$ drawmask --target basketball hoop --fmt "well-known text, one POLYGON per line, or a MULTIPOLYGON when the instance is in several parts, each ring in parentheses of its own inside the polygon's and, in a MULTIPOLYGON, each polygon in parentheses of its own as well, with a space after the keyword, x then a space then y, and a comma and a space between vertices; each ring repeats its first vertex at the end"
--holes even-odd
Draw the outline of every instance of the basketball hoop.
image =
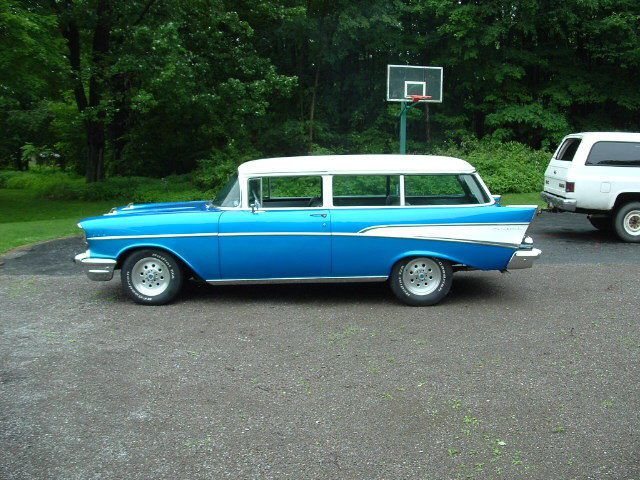
POLYGON ((401 102, 399 117, 399 147, 400 154, 406 154, 407 117, 408 111, 413 108, 418 108, 421 103, 443 103, 443 67, 406 65, 387 65, 387 102, 401 102))
POLYGON ((426 95, 410 95, 409 97, 413 103, 417 103, 418 102, 432 99, 432 96, 426 95))

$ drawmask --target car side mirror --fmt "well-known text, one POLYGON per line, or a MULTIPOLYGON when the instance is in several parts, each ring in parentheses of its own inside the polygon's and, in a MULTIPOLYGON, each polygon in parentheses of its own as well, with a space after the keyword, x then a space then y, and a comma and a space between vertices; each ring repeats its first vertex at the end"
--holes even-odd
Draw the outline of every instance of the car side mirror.
POLYGON ((496 203, 494 204, 501 205, 501 200, 502 196, 500 195, 493 195, 492 197, 495 202, 496 203))
POLYGON ((260 206, 258 202, 255 202, 250 204, 251 210, 252 213, 256 213, 260 206))

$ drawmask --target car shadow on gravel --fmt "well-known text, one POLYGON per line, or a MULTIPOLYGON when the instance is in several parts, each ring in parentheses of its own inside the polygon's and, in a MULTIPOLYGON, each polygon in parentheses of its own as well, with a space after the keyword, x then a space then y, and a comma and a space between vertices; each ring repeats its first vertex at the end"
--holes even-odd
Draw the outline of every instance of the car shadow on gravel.
MULTIPOLYGON (((361 304, 366 303, 372 305, 403 305, 395 297, 386 282, 365 283, 311 284, 240 285, 228 286, 212 286, 205 283, 191 280, 185 283, 180 299, 184 301, 225 302, 267 301, 271 303, 293 303, 308 304, 325 303, 333 305, 361 304)), ((488 273, 472 274, 466 273, 455 274, 451 292, 442 302, 452 304, 470 302, 500 296, 510 296, 511 289, 501 279, 502 274, 488 273)))
POLYGON ((593 243, 595 242, 617 244, 621 242, 613 232, 604 232, 596 230, 590 231, 580 231, 559 229, 555 231, 547 230, 537 234, 540 236, 551 238, 561 241, 570 242, 593 243))
MULTIPOLYGON (((386 282, 365 283, 313 284, 234 285, 230 286, 212 286, 201 281, 190 280, 184 283, 182 292, 174 303, 181 302, 222 303, 237 303, 256 302, 289 304, 296 303, 304 305, 321 304, 339 306, 367 304, 371 306, 391 305, 404 306, 393 294, 386 282)), ((440 303, 453 305, 485 300, 498 297, 502 300, 507 300, 513 295, 509 283, 501 280, 503 273, 483 272, 472 274, 464 272, 455 274, 451 291, 447 297, 440 303)), ((101 301, 117 303, 126 303, 133 302, 123 293, 119 280, 101 284, 94 292, 95 297, 101 301)))

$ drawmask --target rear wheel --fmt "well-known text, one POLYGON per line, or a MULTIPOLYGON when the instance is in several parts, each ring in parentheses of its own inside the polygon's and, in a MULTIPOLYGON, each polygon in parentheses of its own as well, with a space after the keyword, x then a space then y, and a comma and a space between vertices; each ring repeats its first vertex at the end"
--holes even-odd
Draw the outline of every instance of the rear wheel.
POLYGON ((613 230, 613 220, 611 216, 607 215, 595 215, 591 214, 587 217, 592 226, 601 231, 609 231, 613 230))
POLYGON ((619 208, 615 216, 614 225, 616 233, 620 239, 626 242, 632 242, 636 243, 640 242, 640 202, 630 202, 619 208))
POLYGON ((183 281, 183 274, 178 261, 171 255, 163 251, 154 249, 137 250, 127 257, 122 266, 121 273, 121 282, 124 293, 137 303, 148 305, 160 305, 168 303, 175 298, 181 289, 183 281))
POLYGON ((417 257, 399 261, 392 269, 390 284, 392 290, 397 297, 406 304, 414 306, 424 306, 436 304, 447 295, 451 287, 453 275, 451 264, 445 260, 428 257, 417 257))

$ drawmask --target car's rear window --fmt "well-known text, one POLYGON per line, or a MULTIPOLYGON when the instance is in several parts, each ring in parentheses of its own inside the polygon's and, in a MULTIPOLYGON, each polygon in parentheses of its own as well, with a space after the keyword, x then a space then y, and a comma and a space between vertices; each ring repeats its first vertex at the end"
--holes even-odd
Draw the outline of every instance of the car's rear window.
POLYGON ((586 165, 597 166, 639 167, 640 167, 640 142, 627 142, 601 141, 594 144, 587 158, 586 165))
POLYGON ((448 205, 479 204, 488 202, 488 198, 473 175, 465 174, 460 175, 407 175, 404 177, 405 193, 405 199, 406 205, 448 205))
POLYGON ((581 142, 581 138, 567 138, 563 143, 559 149, 555 160, 568 161, 572 161, 579 146, 581 142))

